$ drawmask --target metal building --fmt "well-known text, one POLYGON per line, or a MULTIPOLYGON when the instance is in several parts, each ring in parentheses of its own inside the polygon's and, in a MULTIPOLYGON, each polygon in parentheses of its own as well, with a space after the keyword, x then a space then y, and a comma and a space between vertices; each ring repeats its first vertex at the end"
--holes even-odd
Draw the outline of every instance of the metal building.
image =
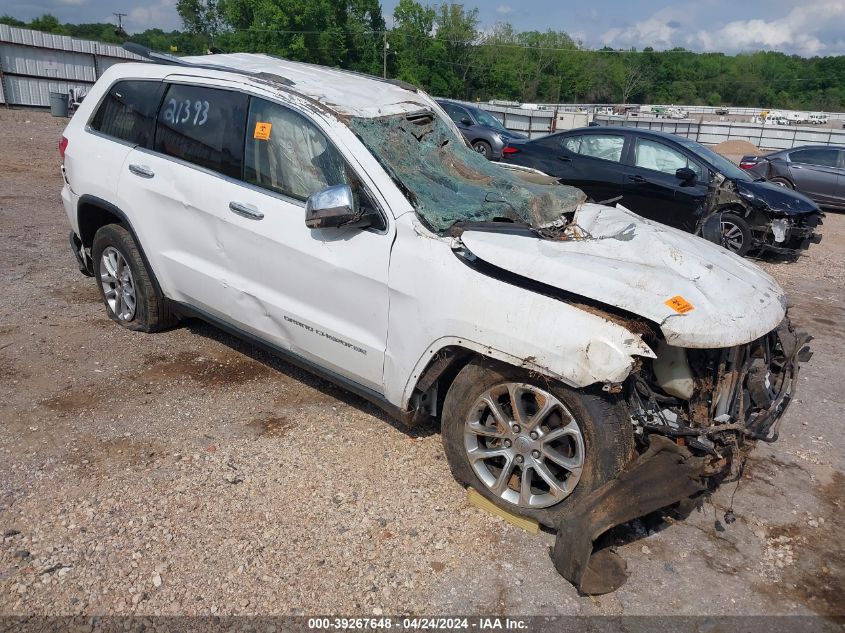
POLYGON ((52 34, 0 24, 0 103, 33 106, 49 106, 49 92, 68 93, 72 90, 78 96, 85 94, 103 72, 113 64, 128 61, 145 61, 140 57, 128 52, 116 45, 52 34))

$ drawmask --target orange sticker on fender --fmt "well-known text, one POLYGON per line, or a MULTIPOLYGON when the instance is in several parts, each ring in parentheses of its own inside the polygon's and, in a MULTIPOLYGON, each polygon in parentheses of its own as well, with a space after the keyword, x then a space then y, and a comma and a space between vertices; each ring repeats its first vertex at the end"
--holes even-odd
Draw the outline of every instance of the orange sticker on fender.
POLYGON ((259 140, 269 140, 271 132, 272 127, 272 123, 262 122, 257 122, 255 126, 254 133, 254 139, 259 140))
POLYGON ((665 301, 665 304, 679 314, 684 314, 693 310, 694 306, 681 296, 677 295, 665 301))

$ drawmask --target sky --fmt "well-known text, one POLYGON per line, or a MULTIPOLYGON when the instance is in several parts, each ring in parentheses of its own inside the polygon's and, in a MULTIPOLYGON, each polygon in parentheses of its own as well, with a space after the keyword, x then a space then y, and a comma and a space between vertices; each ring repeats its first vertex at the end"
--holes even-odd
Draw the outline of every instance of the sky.
MULTIPOLYGON (((564 30, 588 47, 641 48, 648 46, 659 49, 681 46, 693 50, 732 53, 765 49, 806 56, 845 54, 845 0, 804 0, 799 2, 784 0, 676 0, 672 3, 665 0, 593 0, 589 2, 566 0, 464 0, 465 7, 478 7, 481 30, 489 29, 498 22, 509 22, 519 30, 564 30)), ((157 27, 167 30, 179 28, 180 22, 175 9, 176 0, 2 0, 0 11, 25 21, 49 11, 62 21, 81 22, 115 21, 112 12, 125 12, 124 26, 131 32, 157 27)), ((388 21, 397 0, 382 0, 383 12, 388 21)), ((436 4, 437 0, 422 0, 428 4, 436 4)))

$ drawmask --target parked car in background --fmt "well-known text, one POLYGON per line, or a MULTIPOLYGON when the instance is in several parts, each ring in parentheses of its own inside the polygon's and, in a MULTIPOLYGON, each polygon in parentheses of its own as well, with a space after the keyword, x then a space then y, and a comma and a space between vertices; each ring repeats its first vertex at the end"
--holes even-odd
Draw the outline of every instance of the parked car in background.
POLYGON ((808 117, 809 123, 816 125, 827 125, 829 122, 829 115, 822 113, 810 113, 808 117))
POLYGON ((515 139, 525 139, 525 135, 508 130, 491 114, 481 109, 461 103, 445 100, 438 100, 437 103, 444 109, 473 149, 489 160, 499 160, 502 156, 502 150, 508 141, 515 139))
POLYGON ((812 123, 809 113, 799 112, 791 112, 786 115, 787 120, 790 125, 806 125, 812 123))
POLYGON ((776 152, 763 156, 744 156, 740 162, 740 166, 754 176, 765 179, 770 183, 788 189, 799 191, 815 201, 819 206, 839 210, 845 210, 845 149, 822 145, 809 145, 776 152))
POLYGON ((530 141, 514 142, 504 149, 505 161, 534 168, 556 177, 563 183, 578 187, 595 201, 619 200, 620 204, 644 217, 693 233, 701 233, 707 215, 717 211, 721 218, 721 238, 723 246, 741 255, 764 250, 790 253, 820 239, 814 230, 823 218, 818 205, 802 194, 764 182, 759 182, 727 159, 698 143, 681 137, 646 129, 613 127, 609 128, 580 128, 530 141))
POLYGON ((729 111, 728 107, 724 106, 720 106, 714 110, 714 113, 721 116, 728 115, 729 111))

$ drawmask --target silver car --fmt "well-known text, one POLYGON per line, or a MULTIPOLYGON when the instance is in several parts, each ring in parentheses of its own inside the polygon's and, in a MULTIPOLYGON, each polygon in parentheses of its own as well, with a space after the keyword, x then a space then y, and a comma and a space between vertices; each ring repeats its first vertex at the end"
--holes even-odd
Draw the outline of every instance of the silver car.
POLYGON ((744 156, 739 165, 755 176, 767 179, 771 183, 803 193, 822 207, 839 210, 845 210, 845 149, 822 145, 808 145, 780 151, 764 156, 744 156))
POLYGON ((462 103, 445 100, 437 100, 438 104, 444 109, 473 149, 484 156, 489 160, 500 160, 502 156, 502 151, 509 141, 515 139, 525 139, 525 135, 508 130, 493 116, 488 112, 462 103))

